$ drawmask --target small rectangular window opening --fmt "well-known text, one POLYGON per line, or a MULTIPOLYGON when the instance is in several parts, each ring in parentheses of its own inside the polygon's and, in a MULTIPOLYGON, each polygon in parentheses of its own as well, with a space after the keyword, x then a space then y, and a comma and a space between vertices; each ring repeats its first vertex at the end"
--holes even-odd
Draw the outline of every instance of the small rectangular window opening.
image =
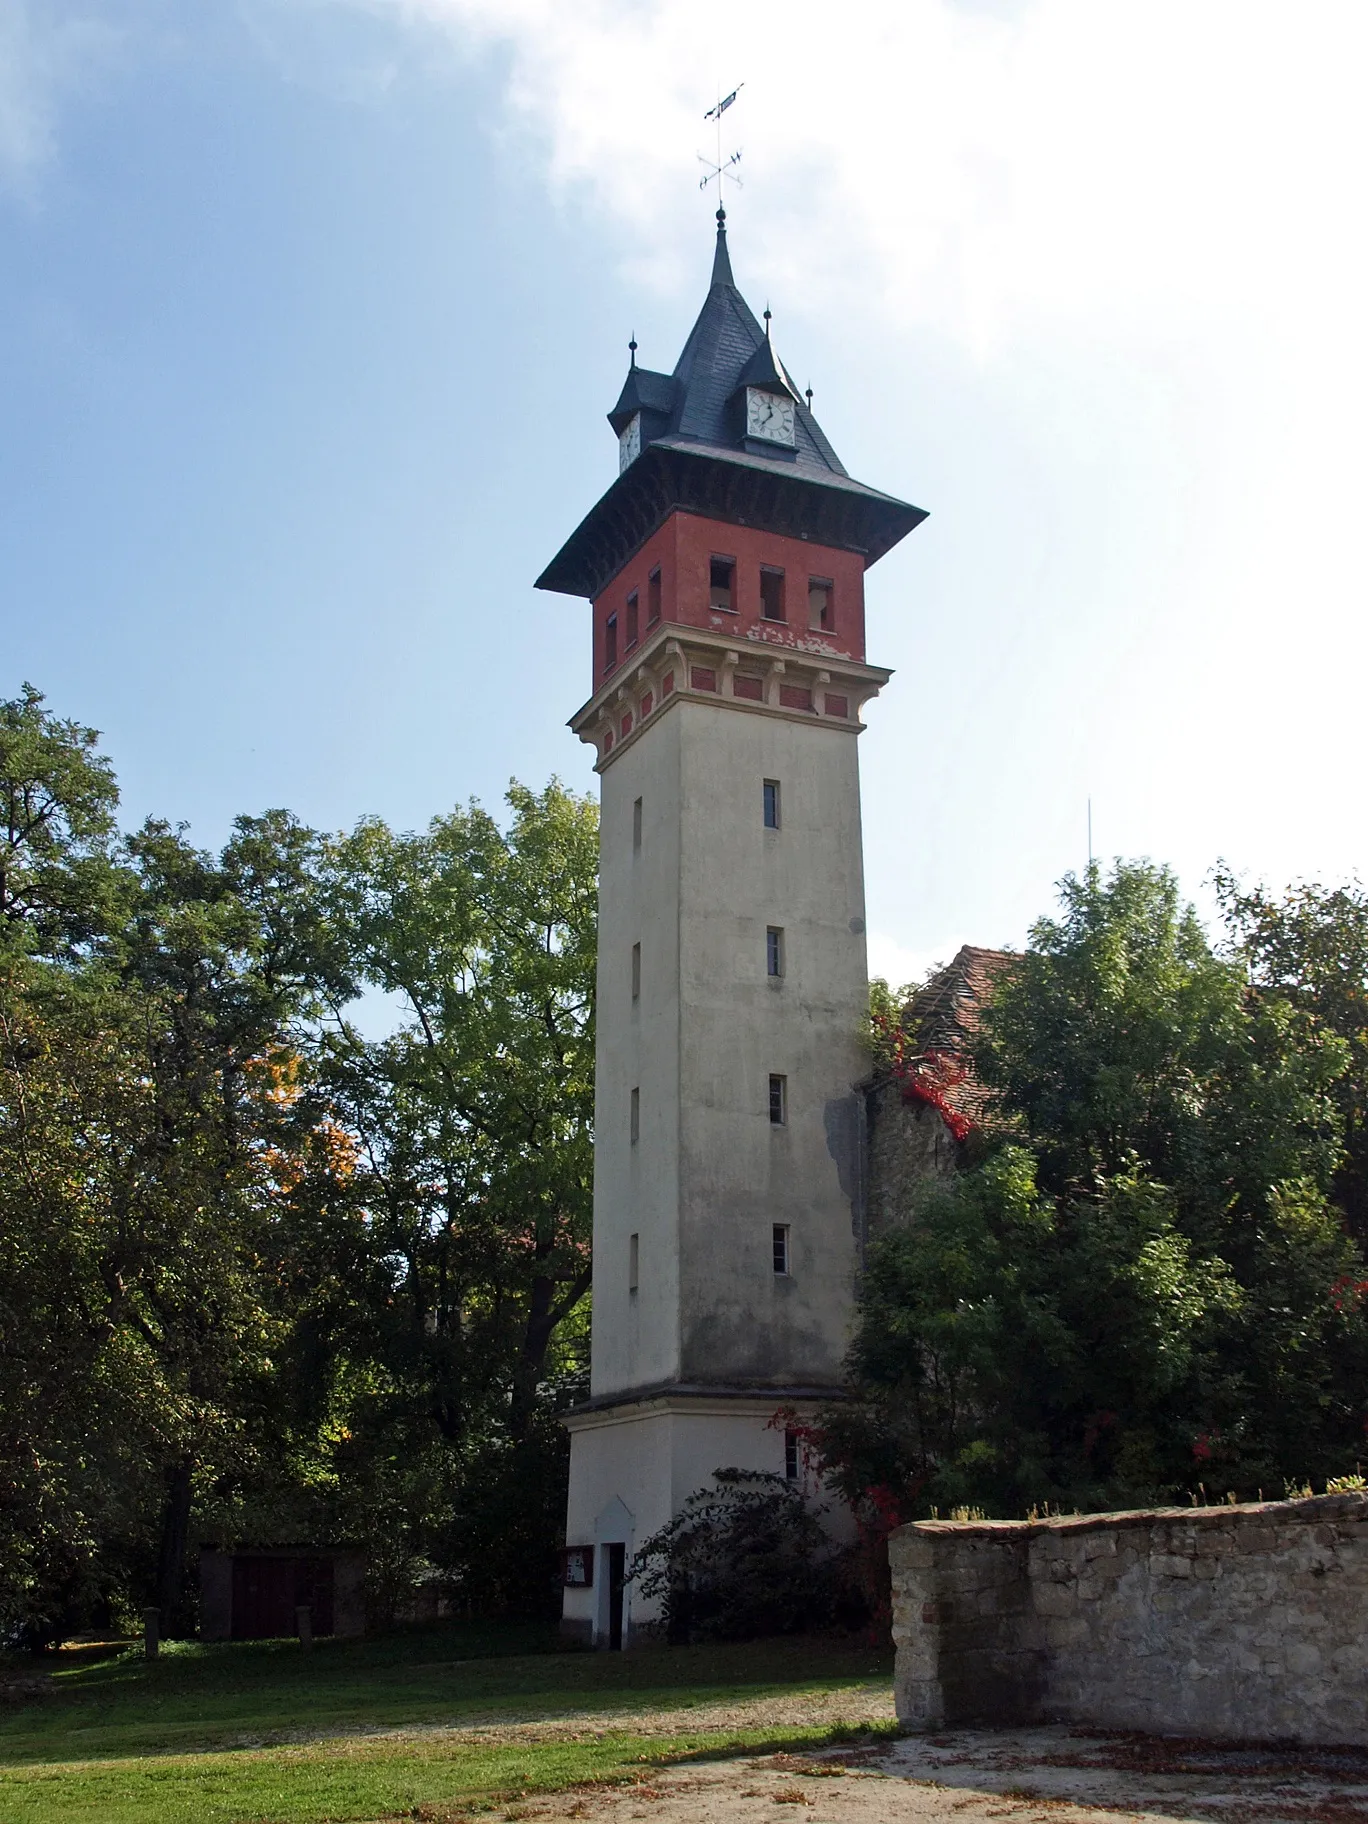
POLYGON ((783 1126, 786 1122, 786 1077, 781 1074, 770 1074, 769 1079, 769 1098, 768 1103, 770 1124, 783 1126))
POLYGON ((780 828, 780 786, 778 780, 763 780, 763 822, 765 828, 776 829, 780 828))
POLYGON ((809 627, 811 631, 832 631, 834 624, 832 601, 833 584, 828 579, 810 578, 808 587, 809 627))
POLYGON ((657 565, 650 573, 648 579, 648 627, 655 625, 661 619, 662 603, 661 569, 657 565))
POLYGON ((772 1230, 773 1270, 776 1276, 788 1276, 790 1272, 789 1226, 785 1224, 774 1224, 772 1230))
POLYGON ((626 649, 629 650, 637 644, 639 635, 639 595, 634 591, 627 597, 626 608, 626 649))
POLYGON ((629 1292, 633 1294, 637 1293, 639 1286, 639 1233, 632 1233, 629 1238, 629 1292))
POLYGON ((781 977, 784 972, 784 956, 783 933, 782 928, 768 927, 766 935, 766 955, 767 975, 771 977, 781 977))
POLYGON ((786 1430, 784 1434, 784 1476, 787 1481, 797 1481, 800 1477, 800 1453, 798 1436, 794 1431, 786 1430))
POLYGON ((760 575, 760 587, 762 615, 766 620, 783 622, 786 618, 785 607, 785 576, 783 570, 771 567, 762 567, 760 575))
POLYGON ((605 670, 612 670, 617 663, 618 655, 617 637, 618 633, 618 622, 616 613, 608 617, 605 633, 605 670))
POLYGON ((640 1092, 639 1087, 632 1087, 630 1094, 630 1140, 633 1145, 638 1144, 640 1133, 640 1092))
POLYGON ((632 818, 632 844, 634 852, 640 851, 642 842, 642 825, 643 799, 639 797, 634 800, 632 818))
POLYGON ((631 994, 634 1001, 639 1000, 641 988, 641 943, 633 943, 631 958, 631 994))
POLYGON ((710 559, 710 583, 709 604, 711 608, 732 611, 734 604, 734 578, 735 564, 733 559, 715 556, 710 559))

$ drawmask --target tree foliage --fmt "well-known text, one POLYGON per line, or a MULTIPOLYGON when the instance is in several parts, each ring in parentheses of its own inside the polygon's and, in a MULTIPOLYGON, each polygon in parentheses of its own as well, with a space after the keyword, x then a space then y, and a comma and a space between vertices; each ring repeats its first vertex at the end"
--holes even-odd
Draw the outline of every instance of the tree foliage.
POLYGON ((587 1272, 596 834, 591 808, 554 784, 539 796, 514 787, 508 833, 475 806, 408 838, 370 822, 346 838, 324 839, 282 811, 240 820, 216 856, 161 820, 120 838, 114 775, 93 731, 55 718, 32 689, 0 708, 0 803, 8 817, 0 861, 0 1629, 40 1643, 117 1607, 157 1601, 167 1626, 189 1625, 196 1540, 349 1539, 371 1546, 380 1594, 396 1601, 424 1565, 485 1606, 546 1595, 565 1450, 551 1415, 557 1380, 578 1368, 587 1272), (404 999, 397 1031, 367 1040, 346 1015, 370 985, 404 999))
POLYGON ((659 1601, 663 1628, 670 1641, 734 1640, 819 1630, 831 1624, 841 1606, 843 1558, 799 1484, 765 1473, 720 1467, 714 1474, 713 1483, 688 1497, 677 1514, 637 1551, 629 1575, 643 1598, 659 1601))
POLYGON ((828 1418, 828 1453, 849 1489, 893 1488, 909 1513, 969 1505, 1006 1515, 1048 1505, 1094 1508, 1182 1498, 1200 1483, 1249 1495, 1351 1470, 1364 1449, 1368 1370, 1359 1252, 1334 1196, 1343 1165, 1345 1080, 1353 1071, 1348 1040, 1310 995, 1288 996, 1267 978, 1252 991, 1245 953, 1217 954, 1166 870, 1122 864, 1064 882, 1060 917, 1040 921, 986 1016, 976 1068, 1000 1097, 1001 1129, 949 1183, 928 1185, 909 1225, 872 1249, 851 1362, 858 1399, 828 1418))

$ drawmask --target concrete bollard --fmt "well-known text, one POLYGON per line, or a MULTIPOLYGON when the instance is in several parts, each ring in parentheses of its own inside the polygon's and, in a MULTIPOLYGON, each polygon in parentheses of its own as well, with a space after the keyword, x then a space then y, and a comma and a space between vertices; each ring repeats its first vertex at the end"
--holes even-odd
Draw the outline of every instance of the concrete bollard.
POLYGON ((144 1632, 144 1647, 145 1657, 149 1660, 154 1660, 158 1657, 160 1641, 160 1610, 156 1606, 143 1610, 144 1632))
POLYGON ((310 1604, 296 1606, 297 1632, 301 1647, 306 1651, 311 1650, 313 1644, 312 1613, 310 1604))

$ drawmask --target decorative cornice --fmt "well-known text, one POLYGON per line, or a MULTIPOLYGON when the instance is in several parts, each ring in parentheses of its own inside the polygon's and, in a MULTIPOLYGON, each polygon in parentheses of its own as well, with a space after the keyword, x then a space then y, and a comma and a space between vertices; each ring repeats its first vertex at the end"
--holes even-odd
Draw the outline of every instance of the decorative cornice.
POLYGON ((571 1432, 636 1421, 661 1414, 688 1414, 694 1416, 734 1416, 740 1411, 762 1416, 790 1407, 815 1407, 845 1400, 849 1394, 839 1384, 765 1387, 746 1386, 738 1387, 666 1383, 616 1394, 596 1396, 564 1411, 559 1420, 571 1432))
POLYGON ((570 718, 569 728, 597 750, 596 770, 601 771, 679 701, 725 704, 729 709, 858 734, 863 728, 859 712, 893 676, 889 670, 826 654, 666 622, 656 629, 637 651, 620 664, 591 699, 570 718))

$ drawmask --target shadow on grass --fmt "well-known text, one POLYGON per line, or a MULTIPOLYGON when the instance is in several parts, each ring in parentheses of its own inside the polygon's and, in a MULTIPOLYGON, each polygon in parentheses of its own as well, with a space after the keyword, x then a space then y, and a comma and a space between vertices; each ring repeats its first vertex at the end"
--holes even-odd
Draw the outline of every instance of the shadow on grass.
POLYGON ((453 1821, 536 1794, 633 1783, 662 1768, 749 1755, 804 1753, 844 1745, 876 1746, 895 1732, 892 1725, 836 1723, 671 1734, 596 1731, 587 1739, 455 1745, 441 1740, 342 1742, 292 1749, 130 1761, 77 1763, 0 1770, 0 1815, 12 1824, 220 1824, 332 1824, 408 1817, 453 1821))

